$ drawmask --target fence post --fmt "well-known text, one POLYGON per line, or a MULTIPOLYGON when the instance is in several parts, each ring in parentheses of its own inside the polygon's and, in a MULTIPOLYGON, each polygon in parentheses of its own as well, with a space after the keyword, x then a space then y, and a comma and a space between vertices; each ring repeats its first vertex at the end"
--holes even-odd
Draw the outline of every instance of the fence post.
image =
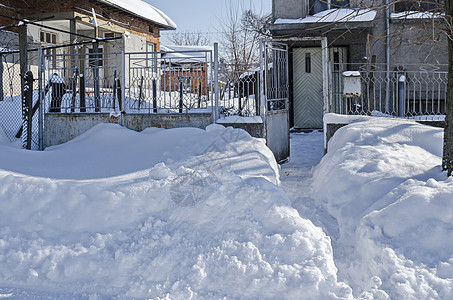
POLYGON ((325 114, 329 112, 330 112, 329 97, 329 80, 328 53, 329 49, 328 48, 328 44, 327 37, 323 37, 321 42, 322 44, 322 62, 323 84, 323 97, 324 101, 323 112, 325 114))
POLYGON ((265 68, 267 68, 267 57, 266 52, 267 50, 266 45, 266 41, 262 40, 260 44, 260 95, 259 99, 260 105, 260 110, 259 114, 262 118, 265 126, 264 126, 266 129, 266 116, 267 104, 265 87, 266 83, 266 76, 265 72, 266 72, 265 68))
POLYGON ((23 77, 24 85, 22 92, 22 114, 23 122, 22 147, 29 150, 31 149, 32 121, 32 104, 33 82, 33 75, 31 71, 27 71, 23 77))
POLYGON ((153 112, 156 113, 158 112, 157 105, 157 88, 156 79, 153 79, 152 82, 153 104, 153 112))
POLYGON ((198 88, 198 108, 201 108, 201 104, 202 90, 202 84, 200 81, 198 88))
POLYGON ((85 86, 85 78, 83 73, 79 74, 79 89, 80 107, 80 112, 86 112, 86 103, 85 99, 86 95, 85 86))
POLYGON ((142 98, 143 86, 143 82, 144 78, 142 74, 140 81, 139 90, 138 108, 139 112, 140 111, 141 107, 141 103, 143 96, 142 98))
POLYGON ((117 91, 117 72, 118 71, 114 70, 113 88, 113 95, 112 108, 115 112, 116 108, 117 91))
POLYGON ((93 70, 94 88, 95 112, 100 112, 101 110, 100 88, 99 68, 101 57, 99 54, 99 45, 97 41, 97 39, 93 44, 93 61, 94 63, 93 70))
POLYGON ((3 101, 4 94, 3 87, 3 70, 4 72, 3 63, 3 56, 4 55, 0 54, 0 101, 3 101))
POLYGON ((76 94, 77 84, 77 80, 78 74, 77 76, 78 71, 77 68, 74 67, 73 71, 73 75, 70 81, 71 88, 72 92, 71 107, 71 112, 75 112, 76 94))
POLYGON ((184 81, 180 80, 179 85, 179 91, 180 95, 179 104, 179 113, 182 113, 183 111, 183 95, 184 97, 183 92, 184 92, 183 89, 183 82, 184 81))
POLYGON ((214 88, 215 92, 214 99, 214 105, 212 114, 213 116, 213 123, 215 124, 218 118, 218 109, 219 95, 220 97, 219 90, 219 58, 218 47, 218 43, 214 43, 214 88))
POLYGON ((123 50, 121 53, 121 81, 120 79, 121 87, 121 96, 122 106, 121 104, 122 109, 121 111, 123 115, 125 112, 126 107, 125 98, 125 90, 126 84, 125 77, 126 79, 125 70, 125 53, 123 50))
POLYGON ((405 75, 401 75, 398 80, 398 112, 400 117, 404 117, 405 115, 405 87, 406 77, 405 75))
POLYGON ((38 132, 39 136, 39 150, 44 150, 44 115, 45 103, 44 101, 45 97, 43 89, 43 83, 44 61, 43 50, 41 46, 38 50, 38 100, 39 108, 38 123, 39 128, 38 132))

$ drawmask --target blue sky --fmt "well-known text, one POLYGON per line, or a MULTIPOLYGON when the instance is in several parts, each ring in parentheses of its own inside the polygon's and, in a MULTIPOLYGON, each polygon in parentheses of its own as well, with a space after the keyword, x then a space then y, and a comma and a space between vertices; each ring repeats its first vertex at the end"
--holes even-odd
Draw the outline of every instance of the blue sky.
MULTIPOLYGON (((166 13, 177 25, 179 30, 201 31, 207 33, 213 43, 215 38, 215 32, 219 29, 218 20, 220 18, 226 13, 227 7, 231 4, 239 7, 243 7, 247 8, 253 6, 254 10, 258 12, 271 12, 272 2, 271 0, 190 0, 144 0, 166 13)), ((162 42, 167 43, 166 36, 171 35, 173 31, 162 31, 162 42)))

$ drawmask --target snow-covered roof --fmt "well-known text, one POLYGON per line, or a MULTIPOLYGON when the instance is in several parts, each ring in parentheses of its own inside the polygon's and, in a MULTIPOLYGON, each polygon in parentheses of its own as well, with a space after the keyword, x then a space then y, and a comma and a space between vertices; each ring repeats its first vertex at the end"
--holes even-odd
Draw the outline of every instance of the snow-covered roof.
POLYGON ((176 29, 177 27, 175 23, 164 13, 160 10, 149 4, 143 1, 139 0, 99 0, 99 1, 109 5, 115 7, 133 14, 145 19, 156 23, 160 25, 166 29, 176 29))
POLYGON ((376 16, 376 11, 365 9, 363 9, 335 8, 337 9, 333 9, 322 11, 314 15, 303 18, 295 19, 277 19, 274 24, 287 24, 310 23, 322 23, 345 22, 366 22, 373 21, 376 16))
MULTIPOLYGON (((245 78, 245 77, 254 75, 256 72, 260 72, 261 71, 261 67, 257 67, 245 71, 241 74, 239 78, 245 78)), ((273 63, 270 63, 266 65, 269 71, 273 66, 273 63)))
POLYGON ((162 58, 170 60, 174 63, 181 63, 204 62, 210 62, 210 55, 211 55, 209 51, 213 51, 213 46, 190 46, 168 45, 161 45, 160 50, 165 53, 162 53, 162 58))
POLYGON ((405 12, 393 13, 391 14, 391 18, 394 19, 426 19, 439 18, 445 15, 443 13, 429 12, 408 11, 403 11, 405 12))

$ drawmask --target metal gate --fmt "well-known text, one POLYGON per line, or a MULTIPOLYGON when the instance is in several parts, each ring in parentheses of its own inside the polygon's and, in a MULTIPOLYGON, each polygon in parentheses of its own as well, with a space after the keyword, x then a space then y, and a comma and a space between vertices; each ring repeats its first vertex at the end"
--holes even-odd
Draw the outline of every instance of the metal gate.
POLYGON ((289 123, 289 91, 288 68, 288 47, 286 44, 269 41, 264 41, 262 45, 261 61, 261 73, 264 74, 262 84, 262 92, 265 105, 262 109, 264 109, 266 137, 267 145, 274 154, 277 162, 284 162, 289 158, 290 152, 289 123))

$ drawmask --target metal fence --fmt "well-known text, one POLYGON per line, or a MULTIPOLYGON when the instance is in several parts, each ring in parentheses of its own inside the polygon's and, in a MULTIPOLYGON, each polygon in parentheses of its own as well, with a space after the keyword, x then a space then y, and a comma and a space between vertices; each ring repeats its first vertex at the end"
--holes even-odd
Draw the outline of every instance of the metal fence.
MULTIPOLYGON (((24 143, 26 141, 20 141, 24 128, 22 104, 21 77, 19 63, 19 54, 11 54, 1 53, 0 56, 0 142, 4 141, 15 142, 20 142, 24 143)), ((32 91, 32 111, 33 115, 31 123, 31 149, 38 149, 39 145, 39 120, 37 112, 39 105, 37 73, 37 67, 32 69, 34 77, 32 91)), ((24 126, 26 131, 27 125, 24 126)))
POLYGON ((213 73, 213 58, 212 51, 202 50, 191 50, 193 51, 128 53, 125 57, 125 98, 125 112, 170 113, 199 112, 210 110, 213 105, 213 87, 212 83, 213 73))
POLYGON ((104 112, 119 111, 121 108, 121 77, 122 73, 121 64, 121 53, 116 53, 85 54, 64 54, 44 55, 44 65, 43 80, 45 111, 48 112, 71 113, 78 112, 104 112))
POLYGON ((177 52, 102 53, 86 53, 70 55, 64 54, 45 55, 45 88, 47 111, 64 113, 79 112, 116 112, 123 111, 127 113, 177 113, 209 111, 212 105, 214 91, 212 87, 213 70, 212 51, 181 51, 177 52))
POLYGON ((359 114, 410 118, 428 120, 442 120, 445 114, 446 104, 446 95, 448 76, 445 65, 408 65, 395 67, 387 71, 384 65, 342 64, 332 64, 330 110, 335 113, 344 114, 359 114), (344 73, 347 69, 358 71, 361 88, 360 97, 344 96, 344 73))
POLYGON ((226 116, 234 115, 245 116, 256 116, 259 112, 259 106, 260 82, 259 80, 260 76, 260 68, 253 68, 246 70, 241 70, 239 71, 235 70, 230 66, 225 66, 220 75, 219 89, 220 87, 219 104, 220 114, 226 116))
MULTIPOLYGON (((35 79, 33 83, 33 149, 39 149, 39 134, 43 134, 44 115, 48 113, 72 114, 77 113, 132 113, 155 114, 180 113, 212 113, 215 99, 214 81, 214 52, 209 50, 196 50, 172 52, 151 52, 129 53, 118 52, 104 53, 86 52, 86 48, 81 47, 78 54, 59 54, 41 49, 29 65, 35 79)), ((23 112, 19 53, 0 53, 0 140, 17 141, 21 136, 21 129, 24 117, 23 112)), ((230 83, 231 90, 223 89, 232 96, 224 100, 230 104, 223 106, 236 113, 250 115, 255 114, 254 89, 245 90, 245 85, 235 87, 230 83)))

